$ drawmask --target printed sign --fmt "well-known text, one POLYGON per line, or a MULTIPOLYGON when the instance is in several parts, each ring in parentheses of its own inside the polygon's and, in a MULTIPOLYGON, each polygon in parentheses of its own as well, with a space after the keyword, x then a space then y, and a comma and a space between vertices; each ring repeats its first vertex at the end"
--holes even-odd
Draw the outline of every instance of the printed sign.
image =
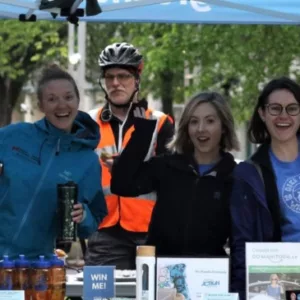
POLYGON ((83 290, 83 298, 87 300, 95 300, 111 298, 115 297, 115 289, 114 278, 115 266, 85 266, 83 274, 84 285, 83 290))
POLYGON ((22 300, 26 299, 24 297, 24 291, 0 291, 0 300, 22 300))
MULTIPOLYGON (((291 299, 286 297, 286 291, 300 290, 300 243, 246 243, 246 268, 247 300, 274 300, 291 299)), ((292 296, 294 297, 295 292, 292 296)))
POLYGON ((157 300, 170 299, 190 300, 203 299, 203 294, 216 293, 229 293, 229 258, 184 258, 180 257, 176 258, 158 257, 156 266, 157 270, 157 300))

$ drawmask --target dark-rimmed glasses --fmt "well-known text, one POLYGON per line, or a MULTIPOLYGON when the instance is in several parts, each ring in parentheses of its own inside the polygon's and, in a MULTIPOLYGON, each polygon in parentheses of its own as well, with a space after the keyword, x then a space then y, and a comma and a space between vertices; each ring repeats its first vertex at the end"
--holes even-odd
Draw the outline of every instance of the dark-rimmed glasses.
POLYGON ((300 105, 297 103, 292 103, 286 106, 285 107, 280 104, 276 103, 271 103, 273 104, 266 104, 265 106, 267 109, 269 114, 273 116, 280 116, 285 108, 286 113, 291 116, 295 116, 299 115, 300 111, 300 105))
POLYGON ((106 74, 105 73, 104 78, 107 84, 108 83, 112 83, 116 77, 117 81, 122 84, 128 82, 129 80, 130 79, 134 77, 134 75, 129 73, 120 73, 116 74, 106 74))

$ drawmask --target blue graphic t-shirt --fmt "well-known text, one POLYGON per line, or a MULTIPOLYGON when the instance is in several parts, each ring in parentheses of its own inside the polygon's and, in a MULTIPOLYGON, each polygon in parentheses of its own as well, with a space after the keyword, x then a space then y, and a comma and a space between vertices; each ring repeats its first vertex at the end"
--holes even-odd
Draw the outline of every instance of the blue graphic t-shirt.
POLYGON ((282 241, 296 242, 300 242, 300 155, 292 162, 285 162, 281 161, 276 157, 272 151, 270 151, 271 162, 276 176, 277 186, 280 202, 282 217, 284 221, 282 227, 282 241))
POLYGON ((213 164, 202 164, 198 165, 198 170, 200 175, 202 175, 214 167, 216 163, 211 163, 213 164))

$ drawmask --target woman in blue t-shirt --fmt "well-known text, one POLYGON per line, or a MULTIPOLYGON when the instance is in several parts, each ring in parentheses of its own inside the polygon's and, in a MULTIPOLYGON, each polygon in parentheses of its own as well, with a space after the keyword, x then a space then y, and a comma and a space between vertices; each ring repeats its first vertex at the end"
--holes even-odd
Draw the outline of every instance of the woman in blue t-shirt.
POLYGON ((231 250, 232 256, 232 290, 241 292, 240 298, 243 300, 245 289, 245 242, 300 242, 300 163, 299 140, 300 114, 300 86, 294 81, 285 77, 271 80, 264 88, 258 99, 250 124, 248 133, 250 142, 261 145, 249 160, 238 165, 235 171, 235 183, 232 195, 231 209, 232 221, 232 246, 231 250))
POLYGON ((281 285, 279 283, 279 277, 276 275, 278 274, 271 274, 270 279, 270 283, 267 287, 267 295, 272 297, 277 300, 280 300, 281 298, 281 294, 283 294, 283 289, 281 285))

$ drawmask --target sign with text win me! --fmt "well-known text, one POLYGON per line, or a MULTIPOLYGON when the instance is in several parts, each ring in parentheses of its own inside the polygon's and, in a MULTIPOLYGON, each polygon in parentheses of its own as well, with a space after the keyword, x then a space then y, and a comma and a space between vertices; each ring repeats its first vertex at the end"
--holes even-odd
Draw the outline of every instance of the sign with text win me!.
POLYGON ((115 266, 84 266, 84 276, 83 299, 88 300, 98 300, 102 299, 115 297, 115 293, 114 274, 115 266))

